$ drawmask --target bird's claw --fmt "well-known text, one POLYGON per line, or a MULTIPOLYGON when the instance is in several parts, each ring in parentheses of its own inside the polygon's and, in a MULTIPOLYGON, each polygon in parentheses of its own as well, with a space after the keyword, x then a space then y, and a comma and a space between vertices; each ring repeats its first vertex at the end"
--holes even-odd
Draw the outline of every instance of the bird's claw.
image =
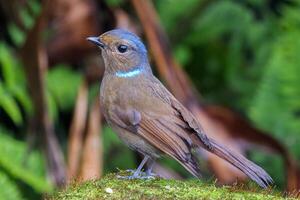
POLYGON ((146 176, 141 176, 140 179, 151 180, 149 179, 154 179, 157 177, 150 175, 144 175, 146 176))
POLYGON ((132 180, 135 179, 141 179, 146 180, 155 179, 155 176, 147 175, 137 175, 123 176, 117 175, 117 178, 122 179, 132 180))
POLYGON ((151 172, 149 173, 146 172, 146 176, 155 177, 160 177, 156 174, 151 172))
POLYGON ((117 178, 122 179, 132 180, 133 179, 142 179, 146 180, 145 179, 149 180, 152 179, 156 179, 154 178, 158 176, 157 175, 153 173, 149 172, 137 172, 134 170, 129 169, 125 171, 128 172, 129 172, 133 175, 125 176, 117 175, 117 178))
POLYGON ((139 177, 137 176, 132 176, 134 175, 129 176, 125 176, 117 175, 117 178, 120 179, 125 179, 129 180, 136 179, 139 177))

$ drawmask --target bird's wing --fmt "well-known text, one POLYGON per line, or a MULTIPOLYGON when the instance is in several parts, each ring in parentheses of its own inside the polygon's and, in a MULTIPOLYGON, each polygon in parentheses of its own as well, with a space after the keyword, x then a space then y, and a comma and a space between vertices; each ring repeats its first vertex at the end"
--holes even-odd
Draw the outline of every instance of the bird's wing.
POLYGON ((144 110, 137 110, 133 108, 122 109, 115 105, 115 110, 112 112, 111 119, 114 123, 127 130, 135 134, 139 135, 150 144, 161 151, 170 156, 176 160, 181 164, 196 177, 200 177, 200 171, 198 167, 197 162, 192 154, 192 142, 184 129, 187 127, 178 116, 166 115, 155 116, 149 113, 144 110))
POLYGON ((143 113, 142 118, 137 131, 139 135, 140 135, 145 139, 152 145, 159 149, 173 158, 183 165, 183 166, 195 176, 200 178, 200 171, 197 164, 196 157, 192 153, 192 142, 186 132, 184 127, 180 123, 176 123, 176 118, 172 119, 171 117, 164 116, 160 118, 154 118, 150 115, 143 113))

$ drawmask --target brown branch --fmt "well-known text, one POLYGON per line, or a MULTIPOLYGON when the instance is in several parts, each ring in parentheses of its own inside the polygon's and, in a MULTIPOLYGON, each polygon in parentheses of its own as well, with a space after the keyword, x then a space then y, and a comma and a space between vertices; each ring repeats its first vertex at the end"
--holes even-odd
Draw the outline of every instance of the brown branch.
POLYGON ((228 130, 232 137, 237 140, 241 139, 254 144, 257 144, 265 148, 274 153, 276 153, 282 156, 285 165, 286 171, 285 171, 287 179, 287 191, 293 191, 296 189, 300 190, 300 171, 298 166, 296 162, 285 146, 282 145, 278 140, 274 138, 269 134, 255 128, 246 120, 241 117, 236 113, 224 107, 213 105, 204 105, 203 108, 206 114, 208 115, 217 122, 222 123, 228 130), (242 129, 243 134, 240 133, 242 129))
POLYGON ((79 171, 81 155, 81 151, 82 149, 84 132, 86 124, 87 113, 88 105, 88 89, 86 81, 83 81, 78 91, 78 93, 74 110, 74 112, 70 128, 68 143, 68 171, 67 169, 68 176, 68 180, 69 182, 77 177, 77 175, 79 171))
POLYGON ((60 185, 64 184, 65 176, 65 170, 63 156, 60 146, 55 135, 54 130, 53 124, 49 116, 46 100, 45 85, 45 75, 48 65, 47 60, 47 56, 44 45, 42 42, 42 33, 46 25, 47 20, 47 16, 48 2, 43 4, 43 8, 41 13, 32 29, 28 32, 27 37, 25 43, 20 52, 23 63, 25 67, 25 71, 31 97, 33 102, 34 108, 34 121, 37 132, 40 136, 42 143, 41 147, 43 148, 47 162, 49 176, 56 185, 60 185))
POLYGON ((132 19, 131 21, 131 19, 128 13, 127 13, 123 10, 119 8, 116 8, 112 10, 115 19, 116 25, 114 25, 118 28, 125 29, 130 31, 136 34, 138 34, 140 31, 135 23, 134 24, 132 19))
POLYGON ((101 177, 101 176, 103 172, 103 150, 101 136, 101 121, 100 106, 99 97, 96 97, 96 99, 94 102, 92 108, 91 106, 88 122, 88 126, 87 133, 84 145, 83 153, 82 158, 82 163, 80 176, 80 180, 84 181, 86 180, 95 179, 101 177))
POLYGON ((168 40, 167 37, 159 23, 158 19, 152 4, 148 0, 146 1, 132 0, 133 5, 136 11, 144 29, 146 35, 149 42, 150 48, 157 66, 157 68, 161 76, 163 76, 170 89, 174 95, 182 101, 186 96, 195 95, 194 91, 187 95, 187 92, 190 92, 191 89, 185 90, 177 79, 176 74, 174 70, 169 70, 170 67, 174 68, 178 68, 178 65, 172 57, 171 52, 167 43, 168 40))

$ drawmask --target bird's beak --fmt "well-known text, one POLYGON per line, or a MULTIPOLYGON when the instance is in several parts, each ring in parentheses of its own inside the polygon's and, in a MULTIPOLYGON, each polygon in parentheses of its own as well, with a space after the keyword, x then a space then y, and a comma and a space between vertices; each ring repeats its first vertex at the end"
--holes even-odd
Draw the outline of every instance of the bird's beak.
POLYGON ((105 44, 101 41, 99 37, 89 37, 85 39, 87 39, 87 40, 102 48, 106 47, 105 46, 105 44))

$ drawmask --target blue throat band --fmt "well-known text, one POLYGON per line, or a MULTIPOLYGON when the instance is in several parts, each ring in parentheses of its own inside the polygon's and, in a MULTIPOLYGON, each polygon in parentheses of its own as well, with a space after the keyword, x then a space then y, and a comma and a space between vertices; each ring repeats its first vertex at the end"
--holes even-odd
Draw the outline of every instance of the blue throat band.
POLYGON ((136 76, 143 72, 143 69, 140 67, 134 67, 134 68, 128 71, 118 71, 114 74, 118 77, 124 78, 128 78, 136 76))

